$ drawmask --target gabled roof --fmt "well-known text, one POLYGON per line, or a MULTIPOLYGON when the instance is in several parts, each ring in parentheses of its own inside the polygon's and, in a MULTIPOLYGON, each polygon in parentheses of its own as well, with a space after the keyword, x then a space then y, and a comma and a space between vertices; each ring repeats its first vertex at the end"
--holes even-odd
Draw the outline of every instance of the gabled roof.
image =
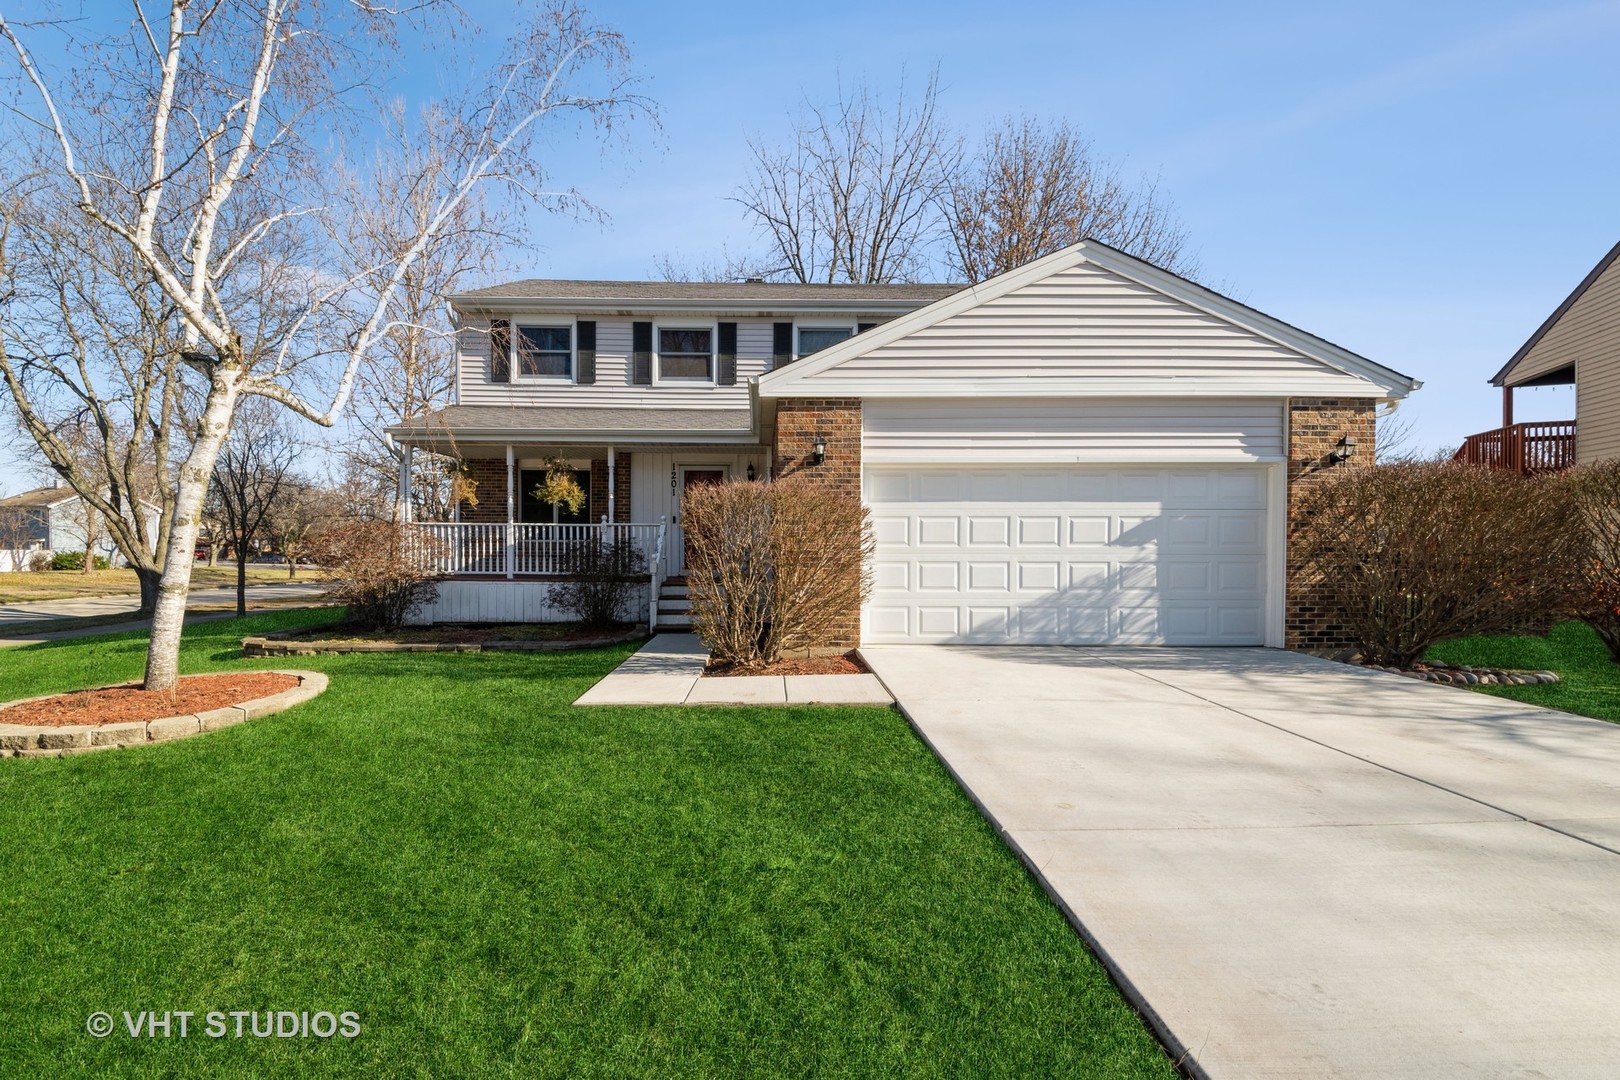
MULTIPOLYGON (((15 508, 52 508, 79 499, 78 493, 71 486, 47 486, 29 490, 0 500, 0 509, 15 508)), ((141 498, 140 504, 150 510, 160 510, 160 508, 141 498)))
POLYGON ((910 310, 953 293, 962 287, 954 284, 811 284, 755 281, 710 283, 545 279, 528 279, 457 294, 450 299, 457 309, 495 311, 541 306, 567 306, 581 311, 635 309, 806 310, 887 312, 910 310))
POLYGON ((51 507, 69 502, 80 497, 71 487, 54 487, 48 486, 28 490, 0 500, 0 509, 51 507))
MULTIPOLYGON (((1317 370, 1331 373, 1343 394, 1349 386, 1385 398, 1401 398, 1422 383, 1181 277, 1090 238, 935 302, 759 378, 758 393, 765 398, 810 394, 809 380, 856 359, 876 352, 955 317, 974 311, 1011 294, 1087 264, 1124 278, 1152 294, 1173 300, 1221 325, 1239 328, 1265 343, 1265 347, 1321 365, 1317 370)), ((1003 376, 1001 392, 1040 393, 1040 383, 1003 376)), ((1115 378, 1105 392, 1129 394, 1130 378, 1115 378)), ((1086 389, 1065 389, 1064 393, 1089 393, 1086 389)), ((1179 388, 1165 380, 1166 392, 1179 388)), ((906 373, 897 369, 896 379, 906 379, 906 373)), ((858 392, 840 386, 840 394, 858 392)), ((917 379, 920 389, 931 380, 917 379)))
POLYGON ((1530 353, 1545 336, 1620 257, 1620 243, 1616 243, 1508 361, 1490 380, 1491 385, 1501 387, 1513 371, 1530 353))

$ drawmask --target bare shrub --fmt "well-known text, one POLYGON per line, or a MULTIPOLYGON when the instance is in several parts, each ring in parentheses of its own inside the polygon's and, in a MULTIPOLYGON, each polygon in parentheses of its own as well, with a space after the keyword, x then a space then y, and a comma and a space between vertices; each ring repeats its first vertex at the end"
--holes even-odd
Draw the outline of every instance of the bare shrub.
POLYGON ((347 606, 349 621, 369 630, 398 628, 413 609, 437 598, 435 541, 405 524, 383 521, 351 521, 321 532, 309 543, 313 556, 333 574, 326 595, 347 606))
POLYGON ((1396 462, 1315 479, 1302 497, 1291 544, 1308 583, 1320 584, 1369 663, 1406 668, 1437 642, 1473 634, 1544 628, 1550 619, 1567 609, 1568 577, 1577 531, 1569 528, 1564 486, 1557 478, 1526 477, 1449 462, 1396 462))
POLYGON ((647 569, 646 561, 640 550, 630 543, 589 540, 570 546, 562 561, 574 579, 559 587, 553 602, 589 628, 611 627, 623 621, 631 598, 646 579, 647 569))
POLYGON ((1616 662, 1620 662, 1620 461, 1611 460, 1574 469, 1564 478, 1573 522, 1577 526, 1579 547, 1573 564, 1571 601, 1575 614, 1590 624, 1605 644, 1616 662))
POLYGON ((867 510, 856 496, 831 491, 802 476, 772 482, 734 482, 688 490, 682 503, 682 521, 689 545, 688 567, 694 628, 716 658, 745 667, 766 666, 789 654, 826 644, 838 623, 851 617, 869 592, 870 580, 866 569, 873 544, 867 510))

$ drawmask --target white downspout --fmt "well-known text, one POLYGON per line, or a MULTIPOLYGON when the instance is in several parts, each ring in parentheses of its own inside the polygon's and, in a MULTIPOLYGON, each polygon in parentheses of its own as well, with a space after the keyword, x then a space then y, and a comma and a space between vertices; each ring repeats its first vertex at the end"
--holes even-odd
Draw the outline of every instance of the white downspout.
POLYGON ((610 523, 616 522, 615 503, 616 473, 616 451, 614 446, 610 445, 607 449, 607 518, 610 523))

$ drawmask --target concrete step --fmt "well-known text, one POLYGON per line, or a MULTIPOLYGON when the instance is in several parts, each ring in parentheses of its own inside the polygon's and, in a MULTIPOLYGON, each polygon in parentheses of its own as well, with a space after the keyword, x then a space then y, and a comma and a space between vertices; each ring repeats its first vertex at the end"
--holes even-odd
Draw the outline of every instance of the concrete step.
POLYGON ((657 632, 689 632, 693 629, 691 622, 683 617, 667 616, 660 614, 656 628, 657 632))

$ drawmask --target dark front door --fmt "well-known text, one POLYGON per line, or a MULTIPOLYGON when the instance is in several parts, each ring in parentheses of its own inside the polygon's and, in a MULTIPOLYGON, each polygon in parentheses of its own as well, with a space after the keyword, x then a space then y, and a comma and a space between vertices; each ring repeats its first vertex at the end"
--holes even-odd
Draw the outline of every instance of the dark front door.
POLYGON ((528 523, 544 523, 577 524, 591 522, 593 508, 589 504, 590 480, 590 469, 574 469, 574 478, 588 497, 578 512, 572 513, 564 506, 557 506, 544 502, 533 493, 545 482, 546 470, 523 469, 519 472, 520 498, 518 508, 518 521, 528 523))
MULTIPOLYGON (((726 470, 718 468, 683 468, 682 473, 682 490, 683 498, 686 491, 696 487, 724 482, 726 478, 726 470)), ((692 556, 692 549, 683 532, 683 563, 690 563, 692 556)), ((685 572, 684 564, 681 572, 685 572)))

